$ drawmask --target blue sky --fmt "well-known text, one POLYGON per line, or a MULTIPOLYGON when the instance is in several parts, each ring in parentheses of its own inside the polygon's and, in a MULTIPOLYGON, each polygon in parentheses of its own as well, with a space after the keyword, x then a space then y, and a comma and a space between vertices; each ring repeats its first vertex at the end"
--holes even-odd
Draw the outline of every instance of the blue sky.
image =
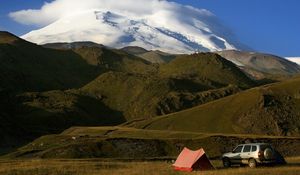
MULTIPOLYGON (((300 5, 300 0, 173 0, 176 2, 193 6, 199 8, 204 8, 212 12, 228 26, 232 29, 241 42, 245 43, 252 48, 258 51, 276 54, 282 56, 300 56, 300 15, 299 11, 300 5)), ((8 17, 8 13, 14 11, 39 8, 44 4, 45 0, 1 0, 0 9, 0 30, 6 30, 15 34, 20 35, 39 27, 22 25, 15 22, 8 17)), ((52 0, 46 0, 49 2, 52 0)))

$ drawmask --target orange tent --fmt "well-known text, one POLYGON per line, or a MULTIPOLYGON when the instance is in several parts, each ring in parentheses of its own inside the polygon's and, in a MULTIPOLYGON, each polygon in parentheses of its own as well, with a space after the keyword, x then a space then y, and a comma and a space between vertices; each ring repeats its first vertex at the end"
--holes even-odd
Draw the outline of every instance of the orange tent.
POLYGON ((198 150, 194 151, 191 150, 185 147, 179 155, 176 161, 173 165, 175 170, 182 171, 186 171, 190 172, 194 170, 207 170, 214 169, 214 168, 207 157, 204 150, 202 148, 198 150))

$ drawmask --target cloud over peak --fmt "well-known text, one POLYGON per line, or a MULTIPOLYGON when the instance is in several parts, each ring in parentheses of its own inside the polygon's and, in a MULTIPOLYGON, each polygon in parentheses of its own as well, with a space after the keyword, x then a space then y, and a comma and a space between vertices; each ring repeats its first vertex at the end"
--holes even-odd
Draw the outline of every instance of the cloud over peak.
MULTIPOLYGON (((95 9, 100 9, 108 11, 112 9, 117 12, 125 13, 125 15, 136 16, 140 17, 143 16, 151 15, 158 12, 167 11, 182 11, 182 5, 164 0, 107 0, 55 0, 49 3, 45 2, 43 6, 39 9, 26 9, 14 12, 9 13, 9 16, 14 20, 22 24, 31 25, 44 26, 49 24, 65 16, 72 15, 76 13, 88 10, 95 9)), ((191 7, 185 6, 193 10, 206 15, 214 15, 208 11, 204 9, 198 9, 191 7)))
POLYGON ((120 47, 126 45, 139 45, 151 49, 159 49, 167 51, 172 50, 172 45, 177 46, 177 51, 184 51, 188 52, 197 51, 208 51, 239 48, 239 44, 236 40, 231 31, 220 22, 216 16, 206 9, 200 9, 164 0, 65 0, 55 0, 49 3, 45 3, 40 9, 26 9, 19 11, 10 13, 9 16, 16 21, 22 24, 39 26, 44 28, 28 33, 24 38, 37 43, 88 40, 104 44, 115 47, 120 47), (121 17, 105 21, 103 16, 101 20, 95 21, 91 12, 100 12, 94 15, 95 19, 98 14, 107 17, 106 11, 110 13, 121 17), (115 26, 109 26, 111 22, 115 23, 115 26))

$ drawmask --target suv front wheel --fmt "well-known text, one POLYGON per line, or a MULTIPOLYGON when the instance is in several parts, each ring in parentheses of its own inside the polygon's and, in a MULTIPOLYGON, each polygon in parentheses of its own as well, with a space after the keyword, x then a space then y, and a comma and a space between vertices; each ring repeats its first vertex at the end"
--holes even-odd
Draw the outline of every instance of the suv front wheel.
POLYGON ((252 168, 256 168, 257 164, 255 159, 250 159, 248 162, 249 167, 252 168))
POLYGON ((224 158, 223 161, 223 166, 227 168, 231 166, 231 163, 229 158, 224 158))

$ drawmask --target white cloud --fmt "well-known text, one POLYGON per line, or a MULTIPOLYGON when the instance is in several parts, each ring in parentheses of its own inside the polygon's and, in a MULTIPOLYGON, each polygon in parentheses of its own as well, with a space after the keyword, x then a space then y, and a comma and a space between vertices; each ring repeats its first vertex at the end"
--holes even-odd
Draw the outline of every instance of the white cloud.
POLYGON ((197 9, 192 7, 184 6, 176 3, 163 0, 83 0, 56 0, 50 3, 46 3, 39 9, 26 9, 14 12, 9 13, 9 16, 16 21, 22 24, 44 26, 49 24, 53 22, 62 17, 74 14, 83 11, 94 9, 98 9, 110 11, 111 10, 126 15, 141 17, 154 14, 165 13, 170 13, 170 17, 175 18, 184 18, 184 16, 188 16, 198 14, 194 12, 200 13, 206 16, 213 16, 213 14, 208 11, 204 9, 197 9))

